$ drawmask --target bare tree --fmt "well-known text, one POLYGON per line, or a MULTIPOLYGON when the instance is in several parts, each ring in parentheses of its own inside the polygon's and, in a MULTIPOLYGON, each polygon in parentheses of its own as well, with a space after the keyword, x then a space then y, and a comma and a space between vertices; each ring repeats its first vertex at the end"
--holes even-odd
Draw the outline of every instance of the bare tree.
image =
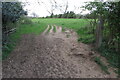
POLYGON ((58 4, 56 1, 57 0, 49 0, 49 4, 46 3, 40 0, 38 0, 38 4, 41 5, 43 5, 46 9, 49 14, 53 14, 55 10, 56 8, 57 10, 58 4))
POLYGON ((37 14, 33 12, 33 14, 32 12, 33 17, 38 17, 38 15, 37 14))
POLYGON ((59 8, 62 13, 66 13, 68 9, 68 0, 66 3, 65 1, 63 5, 59 5, 59 8))
POLYGON ((62 13, 66 13, 68 8, 68 1, 65 2, 64 0, 60 0, 62 1, 62 3, 58 3, 58 1, 56 0, 49 0, 49 3, 46 3, 40 0, 38 0, 38 4, 41 5, 45 6, 45 7, 47 11, 50 15, 54 14, 54 13, 56 10, 61 12, 62 13))

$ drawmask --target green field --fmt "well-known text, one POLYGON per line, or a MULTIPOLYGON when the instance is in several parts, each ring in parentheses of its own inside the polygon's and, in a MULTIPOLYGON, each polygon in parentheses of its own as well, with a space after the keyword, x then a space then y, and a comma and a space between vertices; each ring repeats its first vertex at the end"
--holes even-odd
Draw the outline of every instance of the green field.
POLYGON ((92 20, 90 19, 52 19, 54 18, 50 19, 51 18, 47 19, 33 18, 32 21, 38 24, 38 23, 41 24, 46 24, 46 26, 49 25, 55 25, 63 27, 63 32, 65 28, 74 29, 72 30, 76 31, 79 37, 78 41, 80 41, 84 43, 90 43, 94 42, 95 38, 94 38, 93 34, 89 34, 89 35, 87 34, 91 32, 91 28, 89 22, 90 21, 92 20))
POLYGON ((43 23, 47 25, 53 25, 62 26, 64 28, 65 27, 70 28, 76 30, 77 30, 82 27, 85 27, 88 23, 90 20, 88 19, 52 19, 54 18, 50 19, 43 19, 35 18, 31 20, 34 22, 42 24, 40 23, 44 24, 43 23))

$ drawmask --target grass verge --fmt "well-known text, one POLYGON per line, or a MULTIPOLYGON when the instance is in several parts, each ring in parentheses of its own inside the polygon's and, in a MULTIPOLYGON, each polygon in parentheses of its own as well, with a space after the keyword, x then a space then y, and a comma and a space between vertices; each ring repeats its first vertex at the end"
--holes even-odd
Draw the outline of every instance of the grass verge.
POLYGON ((108 68, 100 59, 100 57, 95 57, 94 60, 101 68, 105 73, 110 74, 108 70, 108 68))
POLYGON ((20 41, 21 35, 26 34, 36 34, 37 35, 44 31, 46 29, 47 25, 43 23, 39 24, 39 23, 23 24, 18 23, 17 30, 17 31, 9 35, 11 36, 8 36, 8 40, 6 44, 2 47, 2 60, 6 59, 10 54, 16 46, 19 41, 20 41))
POLYGON ((79 36, 78 41, 80 41, 87 44, 92 43, 96 42, 95 41, 95 38, 93 34, 92 35, 92 30, 87 27, 84 27, 80 28, 78 31, 77 29, 77 33, 79 36))
POLYGON ((113 50, 108 48, 107 45, 106 46, 104 42, 102 45, 98 50, 99 51, 101 56, 105 57, 109 63, 109 66, 111 66, 115 68, 118 68, 118 71, 114 71, 118 74, 119 77, 120 75, 120 56, 118 52, 117 54, 117 52, 113 50))

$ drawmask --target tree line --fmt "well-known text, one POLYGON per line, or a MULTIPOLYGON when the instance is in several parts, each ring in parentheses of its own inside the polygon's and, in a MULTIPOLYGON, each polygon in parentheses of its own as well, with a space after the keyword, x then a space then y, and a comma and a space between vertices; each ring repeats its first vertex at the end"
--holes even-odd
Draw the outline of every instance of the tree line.
POLYGON ((52 15, 45 17, 48 18, 82 18, 83 16, 79 14, 76 14, 72 11, 67 11, 66 13, 62 14, 55 14, 57 15, 51 14, 52 15))
MULTIPOLYGON (((81 15, 83 14, 77 14, 73 12, 75 11, 67 11, 66 13, 62 14, 53 14, 53 13, 49 16, 44 17, 47 18, 67 18, 80 19, 84 19, 82 18, 87 19, 94 19, 95 17, 93 12, 90 12, 92 13, 81 15)), ((44 18, 43 16, 42 18, 44 18)))

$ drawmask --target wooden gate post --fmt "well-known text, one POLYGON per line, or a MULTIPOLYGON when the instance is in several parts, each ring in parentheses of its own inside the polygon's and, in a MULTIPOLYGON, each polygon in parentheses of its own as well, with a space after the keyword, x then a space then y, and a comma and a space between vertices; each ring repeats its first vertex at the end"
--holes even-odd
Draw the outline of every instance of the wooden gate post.
POLYGON ((104 22, 101 15, 100 17, 99 15, 98 24, 96 28, 96 48, 99 48, 101 46, 102 42, 103 32, 102 34, 104 23, 102 22, 104 22))

